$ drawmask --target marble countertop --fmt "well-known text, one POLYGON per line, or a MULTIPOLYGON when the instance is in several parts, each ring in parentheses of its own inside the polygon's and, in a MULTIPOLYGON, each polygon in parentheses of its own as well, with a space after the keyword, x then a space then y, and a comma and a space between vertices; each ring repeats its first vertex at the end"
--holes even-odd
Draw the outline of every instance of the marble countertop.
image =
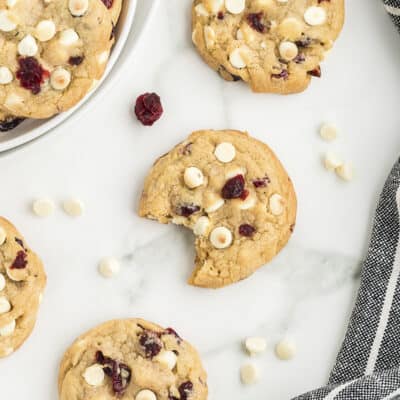
POLYGON ((314 81, 306 93, 288 97, 252 94, 244 84, 224 82, 199 59, 191 44, 189 26, 190 0, 170 0, 161 2, 136 52, 111 90, 51 133, 27 146, 0 156, 1 212, 19 227, 32 247, 42 256, 48 272, 48 284, 36 330, 24 347, 10 358, 0 361, 1 398, 17 400, 33 399, 52 400, 57 396, 56 384, 58 364, 65 349, 76 336, 94 325, 111 318, 139 316, 166 326, 172 326, 199 349, 209 374, 210 400, 225 399, 238 400, 285 399, 325 383, 342 339, 357 288, 359 266, 367 246, 372 214, 382 185, 400 149, 399 39, 379 1, 351 0, 347 2, 347 20, 344 31, 323 67, 323 79, 314 81), (165 226, 137 217, 136 210, 145 175, 154 160, 193 131, 202 128, 231 128, 247 130, 273 148, 287 168, 295 184, 299 200, 298 226, 289 245, 271 264, 241 283, 217 291, 194 288, 185 283, 193 264, 192 234, 175 226, 165 226), (247 358, 241 348, 241 341, 249 335, 262 335, 268 339, 268 352, 254 359, 262 374, 260 384, 244 388, 239 381, 239 367, 247 358), (52 197, 58 204, 71 195, 81 197, 87 206, 84 217, 72 220, 58 208, 54 216, 43 220, 33 216, 30 210, 32 199, 44 196, 52 197), (162 98, 165 110, 163 118, 152 128, 141 127, 132 115, 132 105, 136 96, 145 91, 157 91, 162 98), (335 149, 355 165, 356 177, 352 183, 344 183, 321 167, 321 155, 328 149, 335 149), (121 258, 123 267, 119 277, 107 281, 97 274, 98 260, 107 254, 121 258), (289 362, 278 361, 273 354, 274 343, 285 335, 293 338, 299 348, 296 358, 289 362), (332 145, 321 142, 316 128, 327 119, 340 127, 340 139, 332 145))

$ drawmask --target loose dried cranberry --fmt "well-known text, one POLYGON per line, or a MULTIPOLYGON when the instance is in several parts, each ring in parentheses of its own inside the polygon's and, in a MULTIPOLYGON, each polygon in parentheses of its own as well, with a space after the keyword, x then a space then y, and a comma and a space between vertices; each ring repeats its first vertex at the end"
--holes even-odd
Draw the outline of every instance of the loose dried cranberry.
POLYGON ((199 211, 201 207, 193 204, 185 204, 177 207, 176 208, 176 213, 181 216, 188 217, 193 214, 199 211))
POLYGON ((21 251, 18 252, 16 257, 13 263, 10 268, 13 269, 23 269, 27 266, 27 262, 28 263, 26 259, 27 255, 26 252, 21 250, 21 251))
POLYGON ((259 32, 259 33, 263 33, 266 31, 266 27, 263 23, 262 21, 263 17, 263 12, 257 12, 259 13, 254 13, 248 14, 247 19, 248 24, 255 30, 259 32))
POLYGON ((146 126, 150 126, 154 124, 161 116, 163 112, 163 109, 160 98, 156 93, 145 93, 138 97, 136 101, 135 109, 135 113, 138 119, 142 124, 146 126))
POLYGON ((320 66, 319 66, 314 69, 310 71, 308 71, 308 74, 314 77, 319 77, 317 78, 321 77, 321 70, 320 66))
POLYGON ((289 74, 287 70, 285 69, 283 69, 280 73, 276 74, 272 74, 272 78, 278 79, 282 79, 287 80, 289 76, 289 74))
POLYGON ((159 354, 163 346, 161 341, 157 334, 153 332, 149 331, 145 331, 140 335, 139 342, 142 347, 143 347, 145 354, 146 358, 152 358, 159 354))
POLYGON ((251 237, 256 231, 256 229, 252 226, 248 224, 241 224, 239 228, 239 234, 246 237, 251 237))
POLYGON ((253 182, 252 182, 255 188, 267 187, 267 186, 270 182, 270 178, 268 176, 264 176, 266 177, 254 179, 253 182))
POLYGON ((224 18, 224 13, 221 11, 219 11, 217 15, 217 17, 219 20, 223 20, 224 18))
POLYGON ((244 190, 245 182, 243 175, 240 174, 232 178, 227 181, 222 189, 222 197, 225 199, 233 199, 240 198, 243 194, 244 190))
POLYGON ((306 59, 304 54, 303 53, 299 53, 293 60, 295 63, 300 64, 304 62, 305 60, 306 59))
POLYGON ((110 9, 113 5, 114 0, 102 0, 102 1, 107 8, 110 9))
POLYGON ((33 57, 27 57, 23 58, 18 58, 19 68, 15 75, 20 81, 21 86, 30 91, 34 94, 38 94, 41 90, 41 84, 51 75, 48 71, 42 68, 38 61, 33 57))
POLYGON ((0 121, 0 132, 6 132, 11 130, 15 128, 21 123, 24 121, 24 118, 20 118, 9 116, 10 117, 6 117, 4 120, 0 121))
POLYGON ((79 65, 83 62, 84 58, 84 56, 71 56, 68 61, 70 65, 74 66, 78 66, 79 65))
POLYGON ((193 389, 193 383, 189 381, 186 381, 180 385, 178 389, 180 396, 180 400, 187 400, 190 394, 192 393, 193 389))

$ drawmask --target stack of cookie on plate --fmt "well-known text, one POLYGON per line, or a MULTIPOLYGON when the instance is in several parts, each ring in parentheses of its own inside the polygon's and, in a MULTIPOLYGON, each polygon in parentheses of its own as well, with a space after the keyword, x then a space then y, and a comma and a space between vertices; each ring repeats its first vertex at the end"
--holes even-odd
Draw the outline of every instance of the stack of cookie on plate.
POLYGON ((0 0, 0 131, 6 131, 14 128, 25 118, 44 119, 65 111, 77 104, 94 86, 104 73, 114 41, 114 30, 120 14, 122 0, 0 0))

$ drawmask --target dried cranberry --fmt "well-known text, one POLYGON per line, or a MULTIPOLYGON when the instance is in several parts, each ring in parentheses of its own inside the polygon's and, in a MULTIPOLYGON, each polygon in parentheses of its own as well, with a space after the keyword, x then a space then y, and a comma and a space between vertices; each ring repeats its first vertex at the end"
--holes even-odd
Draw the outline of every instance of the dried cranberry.
POLYGON ((193 389, 193 383, 189 381, 186 381, 180 385, 178 389, 180 396, 180 400, 187 400, 190 394, 192 393, 193 389))
POLYGON ((252 226, 248 224, 241 224, 239 228, 239 234, 246 237, 251 237, 256 231, 256 229, 252 226))
POLYGON ((27 255, 26 252, 21 250, 21 251, 18 252, 16 257, 13 263, 10 268, 13 269, 23 269, 27 266, 27 262, 28 263, 26 259, 27 255))
POLYGON ((244 192, 245 182, 243 175, 240 174, 232 178, 227 181, 222 189, 222 197, 225 199, 232 199, 241 198, 244 192))
POLYGON ((262 21, 263 17, 263 12, 257 12, 259 13, 254 13, 248 14, 247 19, 248 24, 255 30, 259 32, 259 33, 263 33, 266 31, 266 27, 263 23, 262 21))
POLYGON ((319 66, 314 69, 310 71, 308 71, 308 74, 314 77, 319 77, 317 78, 321 77, 321 70, 320 66, 319 66))
POLYGON ((300 64, 304 62, 305 60, 306 59, 304 54, 303 53, 299 53, 293 60, 295 63, 300 64))
POLYGON ((178 341, 182 341, 182 339, 176 331, 172 328, 167 328, 166 330, 165 328, 164 334, 167 335, 171 335, 175 336, 178 340, 178 341))
POLYGON ((25 250, 24 244, 22 240, 16 237, 15 240, 16 244, 17 243, 25 250))
POLYGON ((70 65, 74 66, 78 66, 79 65, 83 62, 84 58, 84 56, 71 56, 68 61, 70 65))
POLYGON ((142 347, 143 347, 145 354, 146 358, 152 358, 159 354, 163 346, 161 341, 157 334, 153 332, 149 331, 145 331, 140 335, 139 342, 142 347))
POLYGON ((102 0, 102 1, 107 8, 110 9, 113 5, 114 0, 102 0))
POLYGON ((219 20, 223 20, 224 18, 224 13, 221 11, 219 11, 217 15, 217 17, 219 20))
POLYGON ((146 126, 150 126, 154 124, 161 116, 163 112, 163 109, 160 98, 156 93, 145 93, 138 97, 136 101, 135 109, 135 113, 138 119, 142 124, 146 126))
POLYGON ((264 176, 266 177, 254 179, 253 182, 252 182, 255 188, 267 187, 267 186, 270 182, 270 178, 268 176, 264 176))
POLYGON ((245 189, 240 197, 240 199, 244 201, 248 196, 249 195, 249 191, 245 189))
POLYGON ((303 36, 303 37, 295 42, 296 46, 300 48, 305 48, 310 46, 313 40, 309 37, 303 36))
POLYGON ((10 116, 8 117, 7 117, 3 120, 0 121, 0 132, 6 132, 11 130, 15 128, 21 123, 24 121, 24 118, 19 118, 11 116, 10 116))
POLYGON ((287 70, 285 69, 283 69, 280 73, 276 74, 271 74, 272 78, 278 79, 282 79, 287 80, 289 76, 289 74, 287 70))
POLYGON ((189 142, 191 143, 187 143, 181 150, 181 154, 187 156, 187 155, 191 155, 192 149, 192 147, 193 143, 189 142))
POLYGON ((176 213, 181 216, 188 217, 193 214, 199 211, 201 207, 193 204, 185 204, 177 207, 176 208, 176 213))
POLYGON ((51 75, 48 71, 42 68, 38 61, 33 57, 27 57, 23 58, 18 58, 19 68, 15 75, 20 81, 21 86, 30 91, 34 94, 38 94, 41 90, 41 84, 51 75))

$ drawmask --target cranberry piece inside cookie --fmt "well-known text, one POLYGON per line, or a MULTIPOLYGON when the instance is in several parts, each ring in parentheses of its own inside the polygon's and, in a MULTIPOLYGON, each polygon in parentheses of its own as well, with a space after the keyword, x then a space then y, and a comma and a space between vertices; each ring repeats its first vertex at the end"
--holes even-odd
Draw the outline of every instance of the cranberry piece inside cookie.
POLYGON ((227 181, 222 189, 222 198, 227 199, 233 199, 242 198, 245 192, 245 180, 243 176, 244 175, 237 175, 227 181))
POLYGON ((34 94, 38 94, 41 90, 41 86, 44 82, 50 75, 49 71, 45 70, 34 57, 26 57, 24 58, 19 58, 18 62, 19 66, 16 76, 20 81, 21 86, 30 91, 34 94))

